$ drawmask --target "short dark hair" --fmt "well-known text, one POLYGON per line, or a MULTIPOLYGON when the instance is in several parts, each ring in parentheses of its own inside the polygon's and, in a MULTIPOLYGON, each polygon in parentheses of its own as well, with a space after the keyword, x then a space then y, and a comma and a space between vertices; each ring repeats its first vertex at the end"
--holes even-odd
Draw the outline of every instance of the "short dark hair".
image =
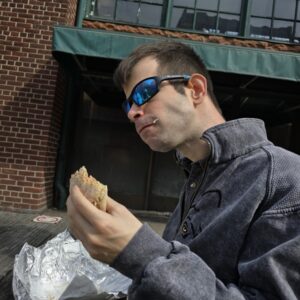
MULTIPOLYGON (((147 57, 153 57, 159 64, 157 75, 170 75, 185 74, 200 73, 207 79, 207 92, 217 109, 221 112, 219 104, 214 94, 212 81, 209 73, 203 61, 195 52, 192 48, 182 43, 174 41, 164 41, 160 42, 143 44, 138 47, 126 58, 120 62, 114 74, 113 79, 116 86, 121 90, 131 76, 132 74, 132 70, 139 61, 147 57)), ((177 83, 173 83, 178 92, 184 93, 184 89, 179 87, 177 83)))

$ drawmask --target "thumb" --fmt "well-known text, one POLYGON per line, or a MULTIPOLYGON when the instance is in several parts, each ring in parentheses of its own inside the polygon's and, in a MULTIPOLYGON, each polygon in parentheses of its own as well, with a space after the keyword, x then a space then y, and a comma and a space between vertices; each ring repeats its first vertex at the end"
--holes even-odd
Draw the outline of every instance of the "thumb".
POLYGON ((72 201, 73 204, 80 213, 81 215, 85 215, 85 217, 90 217, 98 210, 85 196, 77 185, 75 185, 71 188, 70 193, 70 194, 72 201))

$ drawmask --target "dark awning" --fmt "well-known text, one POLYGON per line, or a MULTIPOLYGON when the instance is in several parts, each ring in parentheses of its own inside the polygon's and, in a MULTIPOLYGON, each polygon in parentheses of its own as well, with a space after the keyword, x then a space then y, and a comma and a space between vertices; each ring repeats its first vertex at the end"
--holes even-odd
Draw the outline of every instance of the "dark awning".
MULTIPOLYGON (((209 70, 239 74, 289 80, 296 81, 300 81, 300 54, 289 52, 272 51, 253 48, 199 42, 176 39, 193 47, 198 54, 203 58, 209 70)), ((94 29, 87 29, 72 27, 56 26, 53 32, 53 54, 62 64, 64 63, 60 58, 61 53, 67 54, 75 56, 78 55, 117 59, 121 59, 127 56, 134 48, 143 43, 153 42, 165 39, 160 37, 134 34, 130 33, 109 31, 94 29)))

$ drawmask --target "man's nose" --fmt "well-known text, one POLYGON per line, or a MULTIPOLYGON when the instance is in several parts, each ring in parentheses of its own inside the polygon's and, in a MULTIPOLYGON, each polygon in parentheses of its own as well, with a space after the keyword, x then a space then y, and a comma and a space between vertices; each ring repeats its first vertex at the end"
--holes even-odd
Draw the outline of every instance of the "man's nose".
POLYGON ((145 105, 138 106, 134 103, 133 103, 129 111, 127 117, 128 115, 129 120, 133 122, 138 118, 144 115, 144 113, 143 106, 145 105))

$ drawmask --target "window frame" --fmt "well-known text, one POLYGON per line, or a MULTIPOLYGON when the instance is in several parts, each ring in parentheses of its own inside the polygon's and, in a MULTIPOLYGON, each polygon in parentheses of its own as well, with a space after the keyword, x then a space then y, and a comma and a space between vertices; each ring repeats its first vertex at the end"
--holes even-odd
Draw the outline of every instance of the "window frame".
MULTIPOLYGON (((298 44, 295 42, 296 36, 296 27, 299 22, 300 25, 300 18, 298 21, 297 19, 298 9, 300 9, 300 2, 299 0, 295 0, 296 3, 294 15, 293 19, 282 18, 280 17, 275 17, 275 10, 276 2, 280 0, 272 0, 272 10, 271 15, 270 17, 266 16, 259 16, 254 14, 253 15, 251 10, 250 9, 249 19, 254 18, 265 20, 270 20, 270 32, 269 37, 268 39, 256 37, 251 37, 250 26, 249 29, 249 38, 253 38, 266 41, 277 42, 281 42, 293 44, 298 44), (277 39, 274 39, 274 21, 280 21, 289 22, 293 23, 292 33, 290 38, 286 37, 290 41, 281 41, 278 36, 277 39)), ((251 23, 251 21, 250 20, 249 27, 251 23)), ((251 4, 252 4, 252 0, 251 0, 251 4)))
MULTIPOLYGON (((183 9, 187 8, 187 10, 193 10, 193 24, 191 29, 188 29, 189 31, 198 32, 209 34, 214 34, 226 36, 235 37, 239 36, 242 31, 241 25, 241 21, 243 5, 244 0, 241 0, 241 8, 240 13, 238 13, 223 11, 220 9, 220 5, 222 0, 217 0, 217 10, 206 9, 202 9, 197 7, 197 1, 201 1, 199 0, 194 0, 194 6, 192 7, 187 7, 180 5, 172 5, 172 10, 175 8, 183 9), (238 34, 236 35, 231 35, 223 33, 220 33, 219 23, 220 21, 220 15, 224 14, 222 15, 234 16, 232 15, 240 17, 239 18, 238 34), (208 13, 212 13, 216 14, 216 18, 215 27, 212 31, 207 33, 201 30, 199 30, 195 29, 196 25, 197 15, 199 12, 208 13)), ((183 28, 176 28, 169 26, 170 29, 185 29, 183 28)))
MULTIPOLYGON (((115 0, 114 10, 112 19, 101 17, 95 16, 95 11, 97 0, 87 0, 87 8, 85 16, 85 18, 95 20, 100 20, 109 21, 114 23, 129 24, 142 26, 151 27, 155 27, 150 25, 144 24, 139 22, 139 18, 137 15, 137 19, 136 22, 129 22, 121 21, 116 19, 117 15, 117 11, 118 3, 121 1, 125 1, 123 0, 115 0)), ((149 4, 155 6, 161 7, 162 9, 162 15, 160 20, 160 24, 159 28, 165 28, 162 24, 164 17, 165 11, 166 1, 162 1, 162 4, 156 3, 152 3, 151 0, 131 0, 128 2, 136 3, 140 6, 142 4, 149 4)))
POLYGON ((296 25, 300 26, 300 20, 297 20, 298 9, 300 11, 300 0, 296 0, 296 7, 294 17, 294 19, 279 18, 274 16, 275 12, 275 2, 281 0, 273 0, 272 13, 271 17, 255 16, 257 15, 252 14, 252 6, 253 0, 241 0, 241 9, 240 14, 236 13, 228 13, 230 12, 220 10, 220 0, 218 0, 218 10, 201 9, 197 7, 197 0, 194 0, 194 7, 186 7, 182 5, 173 5, 173 0, 166 0, 162 1, 162 4, 156 3, 152 3, 151 0, 133 0, 129 1, 141 4, 149 4, 162 7, 162 11, 160 23, 160 26, 139 23, 139 21, 133 22, 127 22, 116 20, 116 13, 118 2, 122 0, 115 0, 113 17, 109 19, 110 18, 99 17, 94 14, 96 6, 97 0, 86 0, 84 18, 90 20, 97 21, 104 21, 119 24, 123 24, 137 26, 141 26, 151 28, 155 28, 171 30, 179 32, 198 33, 205 35, 212 35, 245 39, 260 40, 276 43, 280 43, 296 45, 300 45, 300 37, 296 38, 296 25), (185 8, 189 10, 193 10, 193 24, 192 29, 176 28, 171 26, 172 14, 174 8, 185 8), (207 33, 203 31, 195 29, 196 21, 196 14, 200 12, 216 13, 216 32, 211 32, 207 33), (237 35, 233 35, 217 32, 219 26, 220 14, 239 16, 239 26, 237 35), (270 31, 269 39, 251 36, 251 18, 255 18, 271 20, 270 31), (278 39, 272 39, 274 27, 273 28, 274 21, 283 21, 292 22, 293 26, 291 38, 285 38, 290 40, 283 41, 278 39), (299 39, 299 43, 295 41, 299 39))

